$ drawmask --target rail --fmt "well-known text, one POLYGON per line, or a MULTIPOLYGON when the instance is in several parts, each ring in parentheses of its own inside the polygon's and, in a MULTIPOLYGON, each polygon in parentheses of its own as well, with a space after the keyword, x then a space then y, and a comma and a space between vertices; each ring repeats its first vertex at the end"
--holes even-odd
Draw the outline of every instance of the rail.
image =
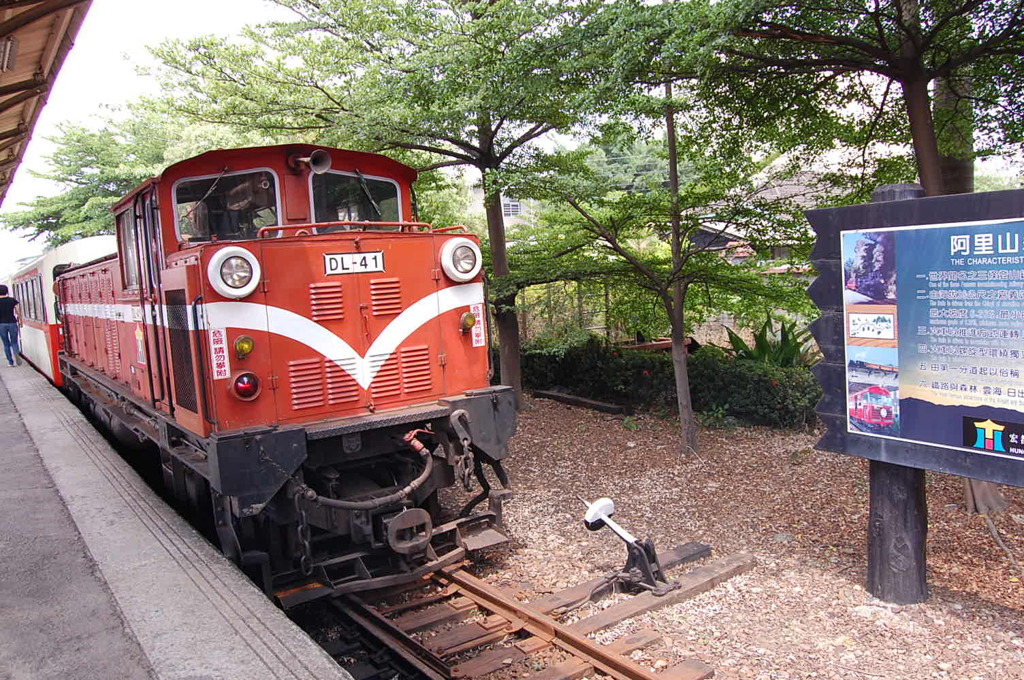
MULTIPOLYGON (((558 618, 608 591, 612 580, 603 576, 523 604, 509 591, 492 586, 457 565, 441 569, 424 580, 421 593, 410 593, 407 586, 390 593, 378 593, 373 601, 352 593, 331 600, 334 608, 392 651, 406 664, 416 669, 416 676, 436 680, 480 677, 527 659, 537 663, 536 654, 549 649, 567 655, 564 661, 552 663, 536 677, 548 680, 572 680, 597 671, 618 680, 699 680, 713 676, 714 670, 693 657, 658 673, 631 660, 630 653, 661 641, 661 634, 646 628, 602 646, 586 636, 637 615, 687 599, 755 566, 750 555, 733 555, 706 563, 679 578, 680 587, 659 597, 647 591, 568 624, 558 618)), ((709 547, 698 543, 688 543, 661 554, 664 569, 709 556, 709 547)))

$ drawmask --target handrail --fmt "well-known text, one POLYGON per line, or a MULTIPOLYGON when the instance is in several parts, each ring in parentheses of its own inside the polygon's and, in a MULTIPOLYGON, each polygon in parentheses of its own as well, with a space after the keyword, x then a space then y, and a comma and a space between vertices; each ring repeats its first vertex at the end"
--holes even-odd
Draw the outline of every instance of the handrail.
MULTIPOLYGON (((257 232, 257 238, 266 238, 268 234, 280 232, 296 232, 300 230, 306 230, 311 234, 313 229, 318 229, 326 227, 345 226, 353 226, 365 228, 382 227, 406 227, 431 229, 431 224, 422 222, 406 222, 402 221, 394 222, 358 221, 336 221, 321 223, 310 223, 294 225, 283 225, 262 227, 257 232)), ((296 233, 291 235, 300 235, 296 233)))
POLYGON ((200 407, 203 418, 207 423, 216 426, 218 422, 210 417, 208 409, 208 404, 209 400, 206 379, 205 361, 202 348, 203 334, 200 329, 199 312, 198 304, 204 299, 200 293, 191 303, 191 312, 193 324, 193 333, 192 337, 195 342, 195 351, 199 373, 200 397, 202 402, 200 407))

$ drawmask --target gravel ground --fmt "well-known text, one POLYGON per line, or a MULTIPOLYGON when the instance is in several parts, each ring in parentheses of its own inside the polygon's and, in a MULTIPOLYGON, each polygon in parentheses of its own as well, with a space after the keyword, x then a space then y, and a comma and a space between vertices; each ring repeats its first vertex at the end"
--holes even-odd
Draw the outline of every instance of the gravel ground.
MULTIPOLYGON (((717 669, 716 678, 950 679, 1024 679, 1024 585, 1021 572, 994 540, 983 518, 964 513, 960 478, 928 473, 929 530, 928 551, 930 598, 925 604, 901 607, 882 602, 865 591, 866 522, 868 506, 867 462, 856 458, 812 450, 818 435, 757 428, 700 429, 700 455, 681 456, 674 421, 649 415, 624 419, 537 399, 522 413, 508 468, 517 497, 506 505, 506 521, 514 538, 512 550, 483 564, 481 571, 495 584, 518 588, 526 599, 605 573, 625 562, 623 545, 608 531, 586 532, 581 521, 584 506, 578 498, 613 497, 618 521, 633 533, 666 548, 692 540, 709 544, 717 557, 744 550, 757 556, 759 566, 696 598, 626 622, 597 636, 605 642, 639 627, 654 627, 666 637, 661 644, 633 655, 636 660, 654 669, 694 656, 717 669)), ((1012 507, 994 520, 1004 544, 1024 563, 1024 489, 1003 487, 1012 507)), ((506 676, 526 676, 533 670, 525 666, 509 668, 506 676)), ((576 612, 584 617, 601 603, 576 612)))

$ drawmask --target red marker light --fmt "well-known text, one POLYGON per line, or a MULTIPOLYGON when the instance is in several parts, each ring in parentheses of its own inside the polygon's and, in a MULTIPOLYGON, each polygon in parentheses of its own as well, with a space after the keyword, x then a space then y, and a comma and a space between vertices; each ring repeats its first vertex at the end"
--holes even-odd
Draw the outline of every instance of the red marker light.
POLYGON ((242 373, 234 379, 233 387, 237 396, 243 399, 252 399, 258 394, 260 386, 259 380, 255 374, 249 373, 242 373))

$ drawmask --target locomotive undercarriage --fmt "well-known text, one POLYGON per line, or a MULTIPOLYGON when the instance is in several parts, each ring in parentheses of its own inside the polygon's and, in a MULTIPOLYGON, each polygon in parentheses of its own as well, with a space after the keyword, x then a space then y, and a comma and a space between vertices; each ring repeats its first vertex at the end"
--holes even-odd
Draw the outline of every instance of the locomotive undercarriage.
MULTIPOLYGON (((507 489, 491 490, 483 471, 484 464, 493 466, 500 480, 505 477, 500 463, 473 446, 466 462, 485 488, 454 517, 447 516, 438 499, 440 490, 462 483, 455 477, 463 454, 457 444, 435 433, 444 431, 445 422, 440 419, 410 431, 408 425, 372 430, 369 438, 392 446, 358 457, 344 451, 339 438, 317 441, 304 465, 255 518, 235 518, 235 527, 258 521, 276 528, 272 531, 248 532, 269 561, 269 574, 256 557, 261 580, 286 608, 326 595, 397 585, 507 542, 502 526, 501 503, 510 493, 507 489), (260 538, 269 536, 284 538, 270 543, 260 538), (474 508, 483 500, 487 500, 486 510, 474 508)), ((239 561, 246 566, 245 540, 239 561)))
POLYGON ((179 428, 172 420, 123 395, 103 375, 64 357, 61 365, 70 394, 119 440, 137 449, 154 448, 165 491, 218 543, 225 555, 240 565, 259 585, 287 608, 326 595, 397 585, 507 542, 501 519, 501 502, 511 494, 501 462, 514 427, 515 413, 510 388, 498 387, 478 390, 425 406, 304 427, 265 428, 201 438, 179 428), (445 515, 438 498, 440 490, 458 485, 468 489, 474 478, 481 489, 453 518, 445 515), (503 488, 492 489, 484 470, 489 466, 503 488))

